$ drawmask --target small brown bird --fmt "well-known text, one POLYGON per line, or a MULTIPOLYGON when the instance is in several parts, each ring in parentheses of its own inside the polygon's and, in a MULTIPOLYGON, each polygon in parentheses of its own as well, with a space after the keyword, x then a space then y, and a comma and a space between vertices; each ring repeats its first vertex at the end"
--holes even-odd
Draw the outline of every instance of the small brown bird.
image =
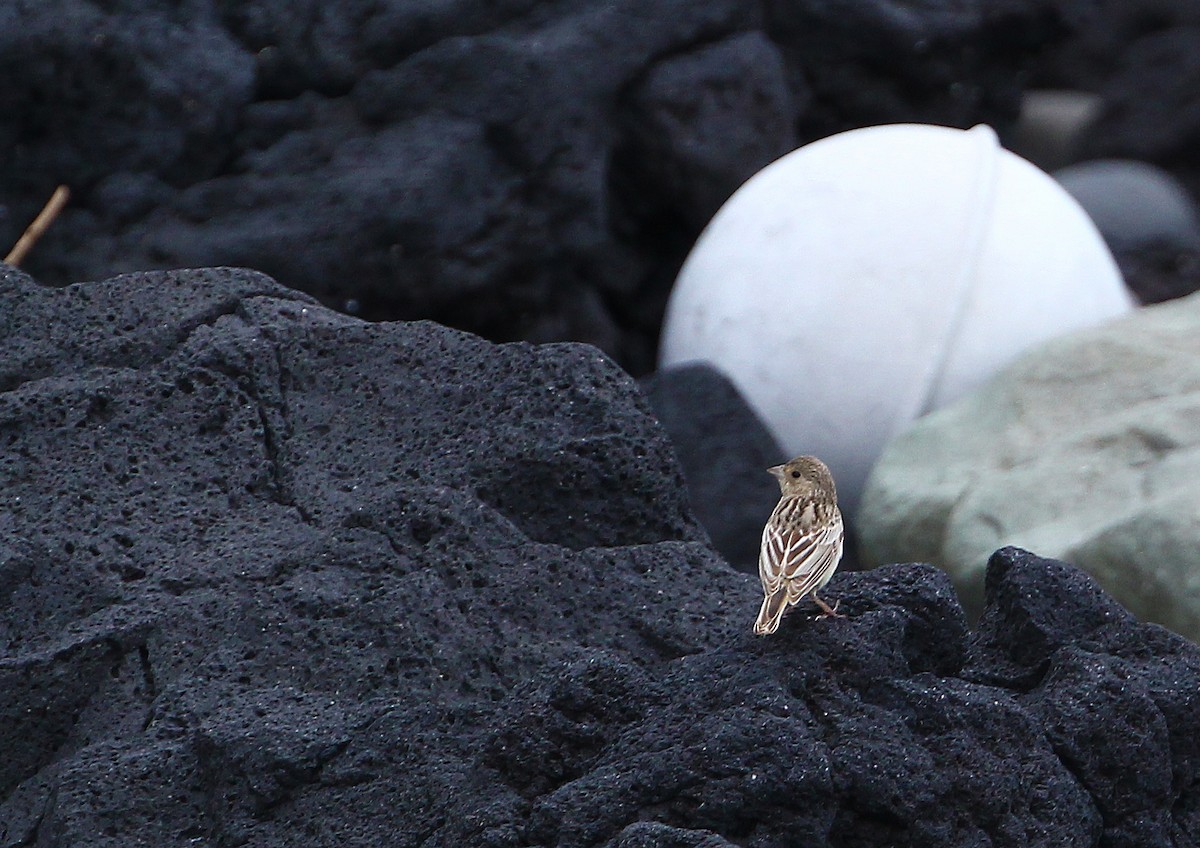
POLYGON ((781 498, 764 528, 759 556, 759 572, 765 595, 754 629, 759 636, 774 633, 787 609, 809 594, 823 611, 822 617, 842 617, 817 595, 835 573, 843 553, 844 525, 837 503, 835 483, 827 466, 816 457, 802 456, 767 470, 780 480, 781 498))

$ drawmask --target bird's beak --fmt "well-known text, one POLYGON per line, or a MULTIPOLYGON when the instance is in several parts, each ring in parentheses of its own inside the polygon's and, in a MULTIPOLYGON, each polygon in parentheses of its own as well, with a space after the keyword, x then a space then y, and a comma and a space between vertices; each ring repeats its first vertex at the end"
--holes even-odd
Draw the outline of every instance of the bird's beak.
POLYGON ((784 470, 784 465, 780 464, 767 469, 768 472, 780 480, 783 480, 784 470))

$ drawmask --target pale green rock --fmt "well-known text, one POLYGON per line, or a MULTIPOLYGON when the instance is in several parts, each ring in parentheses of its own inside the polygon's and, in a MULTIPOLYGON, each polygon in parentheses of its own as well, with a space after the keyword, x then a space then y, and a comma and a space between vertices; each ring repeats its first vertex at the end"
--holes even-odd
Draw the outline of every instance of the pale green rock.
POLYGON ((1072 562, 1085 569, 1139 617, 1163 624, 1195 640, 1200 639, 1200 294, 1145 309, 1105 326, 1058 339, 1028 353, 985 386, 956 404, 924 417, 887 447, 868 480, 857 521, 865 562, 929 561, 950 572, 968 609, 978 611, 982 602, 982 579, 987 558, 995 549, 1009 544, 1072 562))

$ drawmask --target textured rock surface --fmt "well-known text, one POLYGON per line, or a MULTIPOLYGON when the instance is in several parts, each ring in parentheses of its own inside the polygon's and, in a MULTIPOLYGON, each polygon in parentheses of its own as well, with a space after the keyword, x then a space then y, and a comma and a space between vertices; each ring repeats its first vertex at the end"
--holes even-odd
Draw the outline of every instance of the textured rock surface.
POLYGON ((926 565, 902 565, 836 577, 829 588, 849 617, 822 622, 800 608, 771 640, 750 636, 757 581, 722 564, 688 514, 669 447, 633 383, 591 348, 496 346, 431 324, 369 325, 331 313, 253 273, 211 271, 140 275, 46 291, 11 271, 0 278, 0 504, 0 846, 234 845, 723 846, 994 846, 1193 845, 1200 837, 1200 649, 1155 626, 1139 624, 1077 569, 1008 549, 993 558, 981 628, 971 635, 945 575, 926 565))
POLYGON ((668 433, 686 479, 693 512, 705 528, 714 546, 737 569, 756 574, 759 546, 763 526, 779 498, 779 483, 764 470, 788 459, 768 430, 729 380, 712 366, 699 363, 660 370, 641 384, 653 411, 668 433))
MULTIPOLYGON (((997 552, 988 563, 985 612, 973 637, 964 677, 1015 689, 1019 703, 1041 727, 1049 743, 1090 797, 1102 828, 1095 845, 1193 845, 1200 839, 1200 794, 1196 780, 1200 762, 1200 747, 1194 729, 1200 725, 1200 692, 1178 688, 1175 681, 1200 672, 1198 647, 1161 627, 1139 623, 1084 573, 1062 562, 1041 559, 1012 548, 997 552)), ((1082 819, 1083 830, 1096 819, 1082 819)))
POLYGON ((0 6, 0 163, 0 245, 10 245, 59 182, 71 185, 74 201, 28 262, 45 282, 67 282, 156 267, 243 264, 370 317, 431 318, 502 339, 575 339, 597 343, 636 371, 650 370, 667 288, 700 226, 734 188, 767 161, 799 142, 852 126, 906 120, 1005 126, 1016 114, 1022 70, 1063 32, 1077 2, 1041 0, 825 3, 811 0, 622 0, 602 2, 350 0, 338 3, 286 0, 93 3, 88 0, 52 0, 0 6))
POLYGON ((1004 544, 1016 544, 1070 560, 1083 567, 1139 615, 1167 625, 1192 638, 1200 637, 1200 590, 1194 578, 1200 541, 1197 488, 1200 472, 1200 294, 1145 309, 1112 325, 1051 343, 1027 355, 990 384, 958 404, 926 417, 890 445, 873 472, 858 520, 864 556, 871 563, 915 558, 947 567, 971 607, 978 608, 982 570, 989 552, 1004 544))

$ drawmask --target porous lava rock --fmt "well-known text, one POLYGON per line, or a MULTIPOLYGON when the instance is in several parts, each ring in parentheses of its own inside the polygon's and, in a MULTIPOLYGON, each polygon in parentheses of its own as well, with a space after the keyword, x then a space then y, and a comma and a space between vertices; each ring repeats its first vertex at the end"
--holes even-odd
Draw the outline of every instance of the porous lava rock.
POLYGON ((347 0, 277 0, 95 3, 88 0, 51 0, 0 6, 0 244, 11 245, 57 183, 70 185, 74 200, 28 264, 43 281, 61 283, 153 268, 210 265, 252 266, 338 306, 374 318, 430 318, 503 340, 578 340, 597 343, 635 371, 650 371, 667 288, 700 226, 734 188, 772 158, 801 142, 853 126, 900 121, 1007 124, 1015 117, 1023 68, 1065 33, 1081 0, 940 0, 899 6, 890 0, 832 5, 811 0, 617 0, 610 2, 347 0))
POLYGON ((973 635, 944 573, 916 563, 836 576, 827 591, 847 617, 820 621, 802 604, 772 639, 750 635, 759 587, 719 559, 690 515, 670 446, 632 381, 591 347, 496 345, 429 323, 372 325, 333 313, 255 273, 225 270, 148 273, 51 290, 10 269, 0 280, 0 549, 0 846, 240 845, 746 846, 1194 844, 1200 836, 1199 649, 1157 626, 1139 624, 1077 569, 1009 548, 992 557, 985 617, 973 635))

